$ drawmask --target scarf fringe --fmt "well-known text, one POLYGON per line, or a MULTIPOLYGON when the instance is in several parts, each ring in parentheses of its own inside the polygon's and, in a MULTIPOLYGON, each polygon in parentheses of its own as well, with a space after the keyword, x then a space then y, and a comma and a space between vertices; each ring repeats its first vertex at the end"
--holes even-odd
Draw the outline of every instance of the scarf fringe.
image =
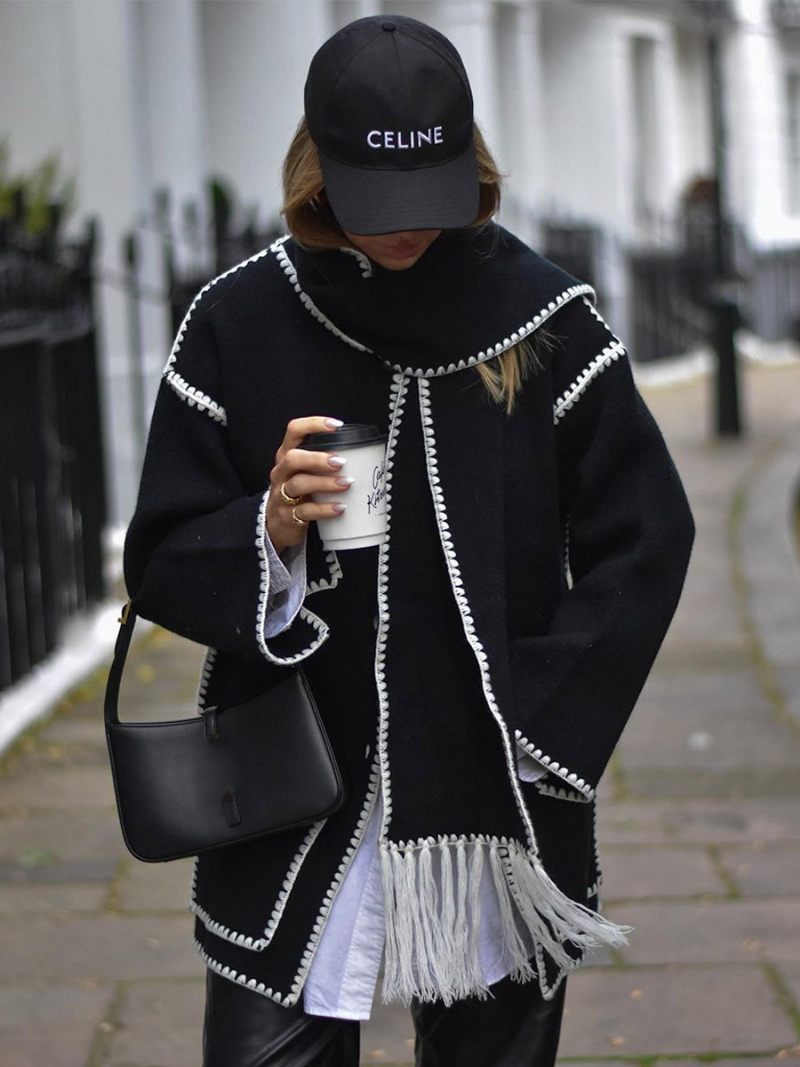
POLYGON ((580 964, 564 947, 565 940, 583 949, 598 945, 625 946, 632 928, 615 924, 565 895, 550 878, 538 858, 513 841, 478 838, 429 840, 400 846, 384 842, 380 845, 384 894, 386 935, 382 995, 383 1003, 398 1000, 408 1005, 412 997, 422 1001, 440 1000, 446 1005, 472 995, 484 1000, 491 994, 479 961, 478 941, 481 922, 480 885, 486 864, 497 895, 504 951, 511 964, 510 977, 524 983, 537 976, 532 952, 521 931, 527 930, 534 942, 546 950, 560 969, 570 971, 580 964))

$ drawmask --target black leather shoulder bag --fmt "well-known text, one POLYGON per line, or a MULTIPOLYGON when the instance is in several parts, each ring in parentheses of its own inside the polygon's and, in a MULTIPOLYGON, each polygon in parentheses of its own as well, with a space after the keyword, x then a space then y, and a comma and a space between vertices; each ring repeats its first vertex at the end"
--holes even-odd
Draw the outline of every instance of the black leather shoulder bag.
POLYGON ((342 779, 310 689, 302 671, 297 670, 265 692, 238 706, 206 708, 196 717, 170 721, 120 722, 118 714, 118 697, 123 668, 136 618, 136 610, 129 601, 124 608, 105 693, 105 728, 118 811, 125 844, 134 857, 149 862, 172 860, 311 824, 332 815, 344 801, 342 779))

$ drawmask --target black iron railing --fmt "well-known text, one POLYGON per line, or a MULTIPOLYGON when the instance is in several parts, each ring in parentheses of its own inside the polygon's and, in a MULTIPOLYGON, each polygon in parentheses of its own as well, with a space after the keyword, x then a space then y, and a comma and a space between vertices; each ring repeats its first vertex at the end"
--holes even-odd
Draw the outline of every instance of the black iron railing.
POLYGON ((107 516, 95 328, 89 272, 94 238, 88 241, 57 259, 53 250, 0 246, 0 690, 23 676, 57 645, 67 618, 104 597, 102 535, 107 516))

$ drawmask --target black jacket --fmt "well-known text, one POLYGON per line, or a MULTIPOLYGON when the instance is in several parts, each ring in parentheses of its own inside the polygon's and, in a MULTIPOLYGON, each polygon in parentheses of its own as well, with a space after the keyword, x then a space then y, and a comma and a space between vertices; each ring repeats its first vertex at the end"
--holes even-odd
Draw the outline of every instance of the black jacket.
MULTIPOLYGON (((362 265, 338 252, 309 257, 290 240, 263 252, 204 287, 187 315, 168 362, 154 412, 137 507, 125 543, 125 577, 140 614, 210 648, 200 687, 205 703, 223 706, 247 699, 303 658, 347 785, 346 806, 323 825, 202 856, 196 865, 193 897, 198 945, 209 965, 284 1004, 297 1002, 326 917, 370 813, 380 778, 381 686, 401 695, 423 691, 454 717, 479 691, 479 675, 492 678, 491 701, 506 732, 549 768, 536 783, 514 782, 549 877, 567 897, 595 908, 599 876, 595 834, 595 790, 664 637, 682 588, 695 530, 686 498, 662 436, 633 383, 626 352, 591 305, 591 291, 526 249, 518 287, 529 295, 525 318, 486 318, 498 344, 470 347, 469 331, 453 340, 461 361, 407 363, 364 329, 362 337, 333 318, 341 293, 322 311, 330 283, 354 282, 362 265), (268 585, 264 540, 265 493, 276 450, 290 418, 315 413, 390 428, 387 403, 403 416, 393 523, 419 524, 419 540, 438 549, 406 556, 407 587, 397 589, 392 619, 407 624, 407 662, 402 672, 376 673, 376 627, 381 589, 375 552, 324 553, 313 525, 308 531, 308 584, 305 604, 289 630, 267 642, 262 635, 268 585), (540 367, 526 382, 512 416, 488 400, 473 365, 545 327, 549 343, 537 345, 540 367), (451 613, 435 627, 420 598, 451 613), (436 498, 444 487, 446 520, 436 498)), ((408 742, 421 757, 408 762, 407 782, 396 790, 399 845, 419 836, 417 808, 447 813, 445 831, 474 835, 481 810, 477 799, 453 800, 452 780, 435 773, 445 741, 429 709, 408 724, 408 742)), ((475 717, 468 736, 455 739, 452 755, 461 783, 483 779, 486 791, 504 771, 492 728, 475 717)), ((551 995, 563 968, 549 965, 539 978, 551 995)))

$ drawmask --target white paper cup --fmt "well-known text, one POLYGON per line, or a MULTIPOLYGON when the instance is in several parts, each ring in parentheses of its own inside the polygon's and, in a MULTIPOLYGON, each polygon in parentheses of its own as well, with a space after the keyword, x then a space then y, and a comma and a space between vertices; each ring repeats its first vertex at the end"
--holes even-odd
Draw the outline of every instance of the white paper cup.
POLYGON ((341 471, 342 475, 354 478, 353 484, 344 492, 314 493, 311 498, 318 503, 341 502, 348 504, 346 511, 340 515, 316 520, 324 548, 328 550, 342 550, 380 545, 385 538, 387 529, 385 475, 386 435, 379 433, 375 426, 349 423, 332 432, 311 434, 306 437, 301 447, 313 451, 334 452, 347 460, 341 471))

